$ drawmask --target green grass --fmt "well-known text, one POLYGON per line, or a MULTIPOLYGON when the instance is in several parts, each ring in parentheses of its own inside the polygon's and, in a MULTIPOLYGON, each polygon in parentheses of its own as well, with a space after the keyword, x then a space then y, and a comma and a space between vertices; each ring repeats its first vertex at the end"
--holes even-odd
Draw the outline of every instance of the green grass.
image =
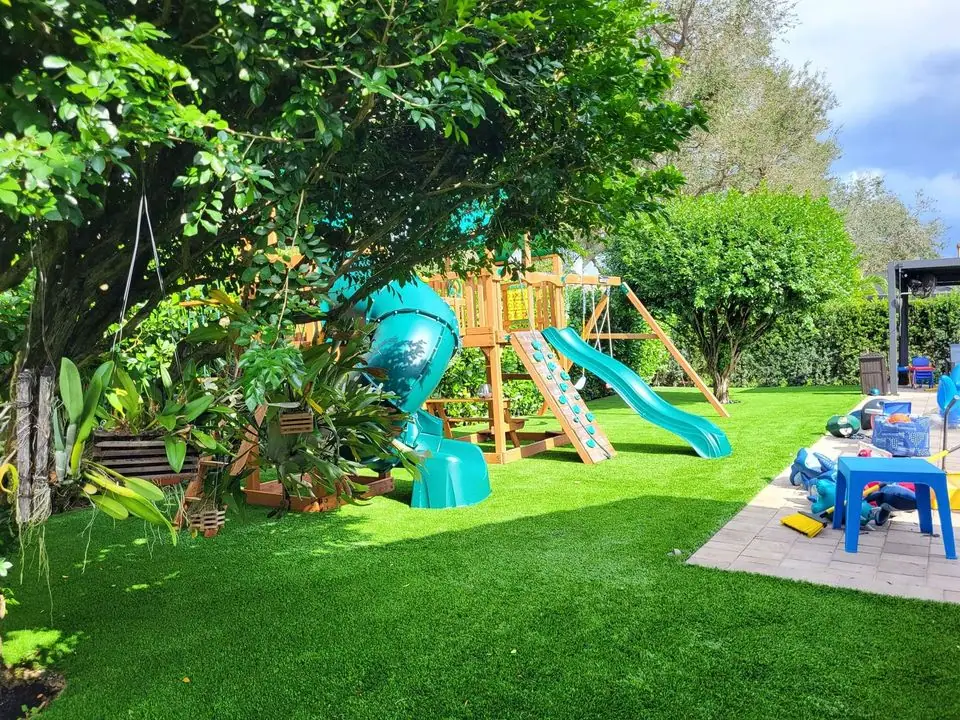
MULTIPOLYGON (((641 421, 615 399, 591 404, 620 453, 614 460, 588 468, 567 448, 492 471, 493 497, 477 507, 453 511, 413 511, 404 505, 409 483, 394 496, 331 514, 268 520, 256 510, 211 541, 185 539, 177 548, 142 540, 140 526, 96 521, 86 571, 80 571, 88 512, 55 518, 47 528, 54 612, 43 583, 28 580, 7 623, 10 657, 36 651, 66 674, 69 687, 48 713, 54 718, 655 718, 884 717, 943 718, 960 716, 960 607, 896 599, 684 565, 670 550, 695 550, 822 429, 826 416, 849 409, 856 397, 850 390, 809 388, 739 392, 730 420, 720 421, 732 440, 735 455, 722 461, 701 461, 672 436, 641 421)), ((694 392, 666 391, 667 400, 704 415, 711 410, 694 392)))

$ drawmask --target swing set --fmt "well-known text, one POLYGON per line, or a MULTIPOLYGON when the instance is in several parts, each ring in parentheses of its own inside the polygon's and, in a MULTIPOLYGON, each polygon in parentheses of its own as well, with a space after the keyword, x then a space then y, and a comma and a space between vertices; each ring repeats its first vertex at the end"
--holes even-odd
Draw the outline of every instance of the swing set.
POLYGON ((425 280, 453 308, 459 324, 462 346, 480 348, 486 361, 486 383, 477 396, 466 398, 433 398, 427 401, 426 408, 442 420, 447 437, 454 437, 454 426, 462 421, 486 423, 486 429, 459 436, 461 440, 492 445, 492 451, 483 452, 489 464, 505 464, 567 444, 574 444, 584 462, 598 462, 612 455, 612 447, 603 447, 596 435, 584 436, 582 414, 567 411, 586 406, 577 393, 587 381, 584 370, 576 380, 568 383, 571 361, 548 352, 546 366, 536 357, 546 342, 539 332, 548 328, 567 328, 566 288, 578 285, 581 291, 582 329, 579 336, 602 353, 604 340, 612 358, 614 340, 655 340, 661 342, 697 388, 722 418, 730 415, 635 294, 620 277, 565 272, 560 255, 533 256, 528 242, 523 247, 524 266, 531 269, 535 259, 540 266, 549 265, 549 271, 528 270, 518 279, 511 279, 506 272, 506 263, 495 263, 491 269, 462 278, 449 269, 425 280), (532 380, 545 398, 539 414, 550 408, 560 421, 561 431, 532 432, 524 430, 525 418, 512 416, 504 390, 505 380, 532 380), (643 333, 617 332, 612 331, 611 294, 618 287, 651 330, 643 333), (448 405, 468 402, 487 405, 486 418, 452 418, 445 413, 448 405), (503 372, 503 352, 507 345, 512 346, 528 372, 503 372), (554 383, 570 395, 558 398, 554 383), (587 316, 587 293, 590 297, 591 311, 587 316))

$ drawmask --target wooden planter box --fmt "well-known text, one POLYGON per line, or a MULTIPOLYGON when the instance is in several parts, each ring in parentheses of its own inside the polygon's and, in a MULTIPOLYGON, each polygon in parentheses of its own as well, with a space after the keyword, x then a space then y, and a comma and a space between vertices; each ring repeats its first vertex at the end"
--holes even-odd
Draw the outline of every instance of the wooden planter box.
MULTIPOLYGON (((324 512, 334 510, 344 503, 339 496, 330 493, 324 485, 305 475, 301 480, 305 492, 301 495, 290 495, 290 510, 294 512, 324 512)), ((247 503, 270 507, 280 507, 283 501, 283 489, 280 483, 276 481, 264 483, 255 480, 252 484, 249 480, 244 491, 247 503)), ((358 496, 362 499, 367 499, 393 491, 396 484, 388 472, 377 477, 355 476, 354 480, 367 486, 368 490, 358 496)))
POLYGON ((158 435, 136 435, 114 432, 95 431, 93 435, 93 457, 95 461, 123 475, 145 479, 162 486, 178 484, 195 476, 197 472, 198 462, 198 454, 188 447, 187 455, 181 472, 175 472, 167 460, 163 437, 158 435))
POLYGON ((312 433, 314 428, 314 416, 312 412, 308 411, 302 412, 280 412, 279 417, 280 435, 292 435, 312 433))

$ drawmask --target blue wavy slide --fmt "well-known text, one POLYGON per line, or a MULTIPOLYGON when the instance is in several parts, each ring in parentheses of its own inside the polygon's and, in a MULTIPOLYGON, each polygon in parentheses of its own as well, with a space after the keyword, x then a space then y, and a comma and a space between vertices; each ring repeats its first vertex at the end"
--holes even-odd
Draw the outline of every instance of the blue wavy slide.
POLYGON ((573 329, 568 327, 563 329, 548 328, 543 331, 544 337, 556 350, 578 365, 594 373, 612 387, 617 394, 638 414, 646 420, 675 434, 688 443, 702 458, 715 459, 731 455, 732 448, 724 432, 704 417, 685 412, 671 405, 654 392, 641 378, 625 365, 592 347, 581 339, 573 329))

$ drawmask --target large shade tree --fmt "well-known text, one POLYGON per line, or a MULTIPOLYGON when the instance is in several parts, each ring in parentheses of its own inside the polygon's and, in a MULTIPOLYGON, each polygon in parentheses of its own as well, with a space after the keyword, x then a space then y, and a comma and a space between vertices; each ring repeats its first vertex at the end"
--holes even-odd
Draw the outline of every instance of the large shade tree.
POLYGON ((825 200, 761 190, 747 195, 731 189, 728 193, 678 198, 669 203, 664 214, 638 216, 618 231, 609 260, 643 300, 651 306, 677 318, 694 339, 711 378, 716 396, 723 402, 729 402, 729 380, 742 353, 780 321, 802 314, 832 297, 853 291, 858 281, 854 248, 845 231, 842 218, 825 200))
MULTIPOLYGON (((293 244, 326 269, 326 280, 351 270, 368 273, 367 289, 410 274, 416 264, 464 254, 467 246, 453 215, 474 202, 494 207, 496 220, 482 234, 482 243, 527 230, 563 230, 610 221, 611 213, 650 205, 681 182, 675 169, 651 167, 653 155, 675 148, 701 118, 698 109, 666 101, 674 69, 645 35, 658 19, 647 2, 461 0, 392 2, 298 0, 162 2, 23 0, 5 11, 10 40, 0 50, 0 254, 0 291, 35 273, 35 295, 23 361, 29 366, 45 365, 65 354, 83 359, 101 348, 105 328, 119 317, 144 194, 155 234, 160 272, 168 289, 230 276, 246 261, 241 237, 257 245, 273 232, 281 245, 293 244)), ((161 294, 144 223, 128 300, 146 314, 161 294)))
MULTIPOLYGON (((103 350, 104 332, 131 304, 143 318, 167 291, 228 278, 258 284, 251 310, 264 321, 261 341, 285 328, 283 314, 320 312, 325 287, 344 274, 362 274, 361 293, 411 276, 417 266, 451 257, 459 267, 484 261, 483 247, 528 230, 548 234, 556 245, 584 226, 607 225, 628 210, 649 208, 682 182, 676 169, 652 165, 655 156, 673 149, 702 118, 698 107, 669 102, 667 95, 675 70, 646 34, 660 18, 647 0, 342 0, 152 0, 18 0, 3 11, 9 40, 0 49, 0 292, 31 278, 34 298, 20 356, 23 417, 29 417, 30 385, 67 355, 81 361, 103 350), (468 243, 457 217, 479 209, 493 221, 473 229, 468 243), (303 256, 307 262, 292 267, 270 259, 266 244, 275 257, 303 256)), ((37 480, 42 481, 46 459, 37 458, 37 480)))

